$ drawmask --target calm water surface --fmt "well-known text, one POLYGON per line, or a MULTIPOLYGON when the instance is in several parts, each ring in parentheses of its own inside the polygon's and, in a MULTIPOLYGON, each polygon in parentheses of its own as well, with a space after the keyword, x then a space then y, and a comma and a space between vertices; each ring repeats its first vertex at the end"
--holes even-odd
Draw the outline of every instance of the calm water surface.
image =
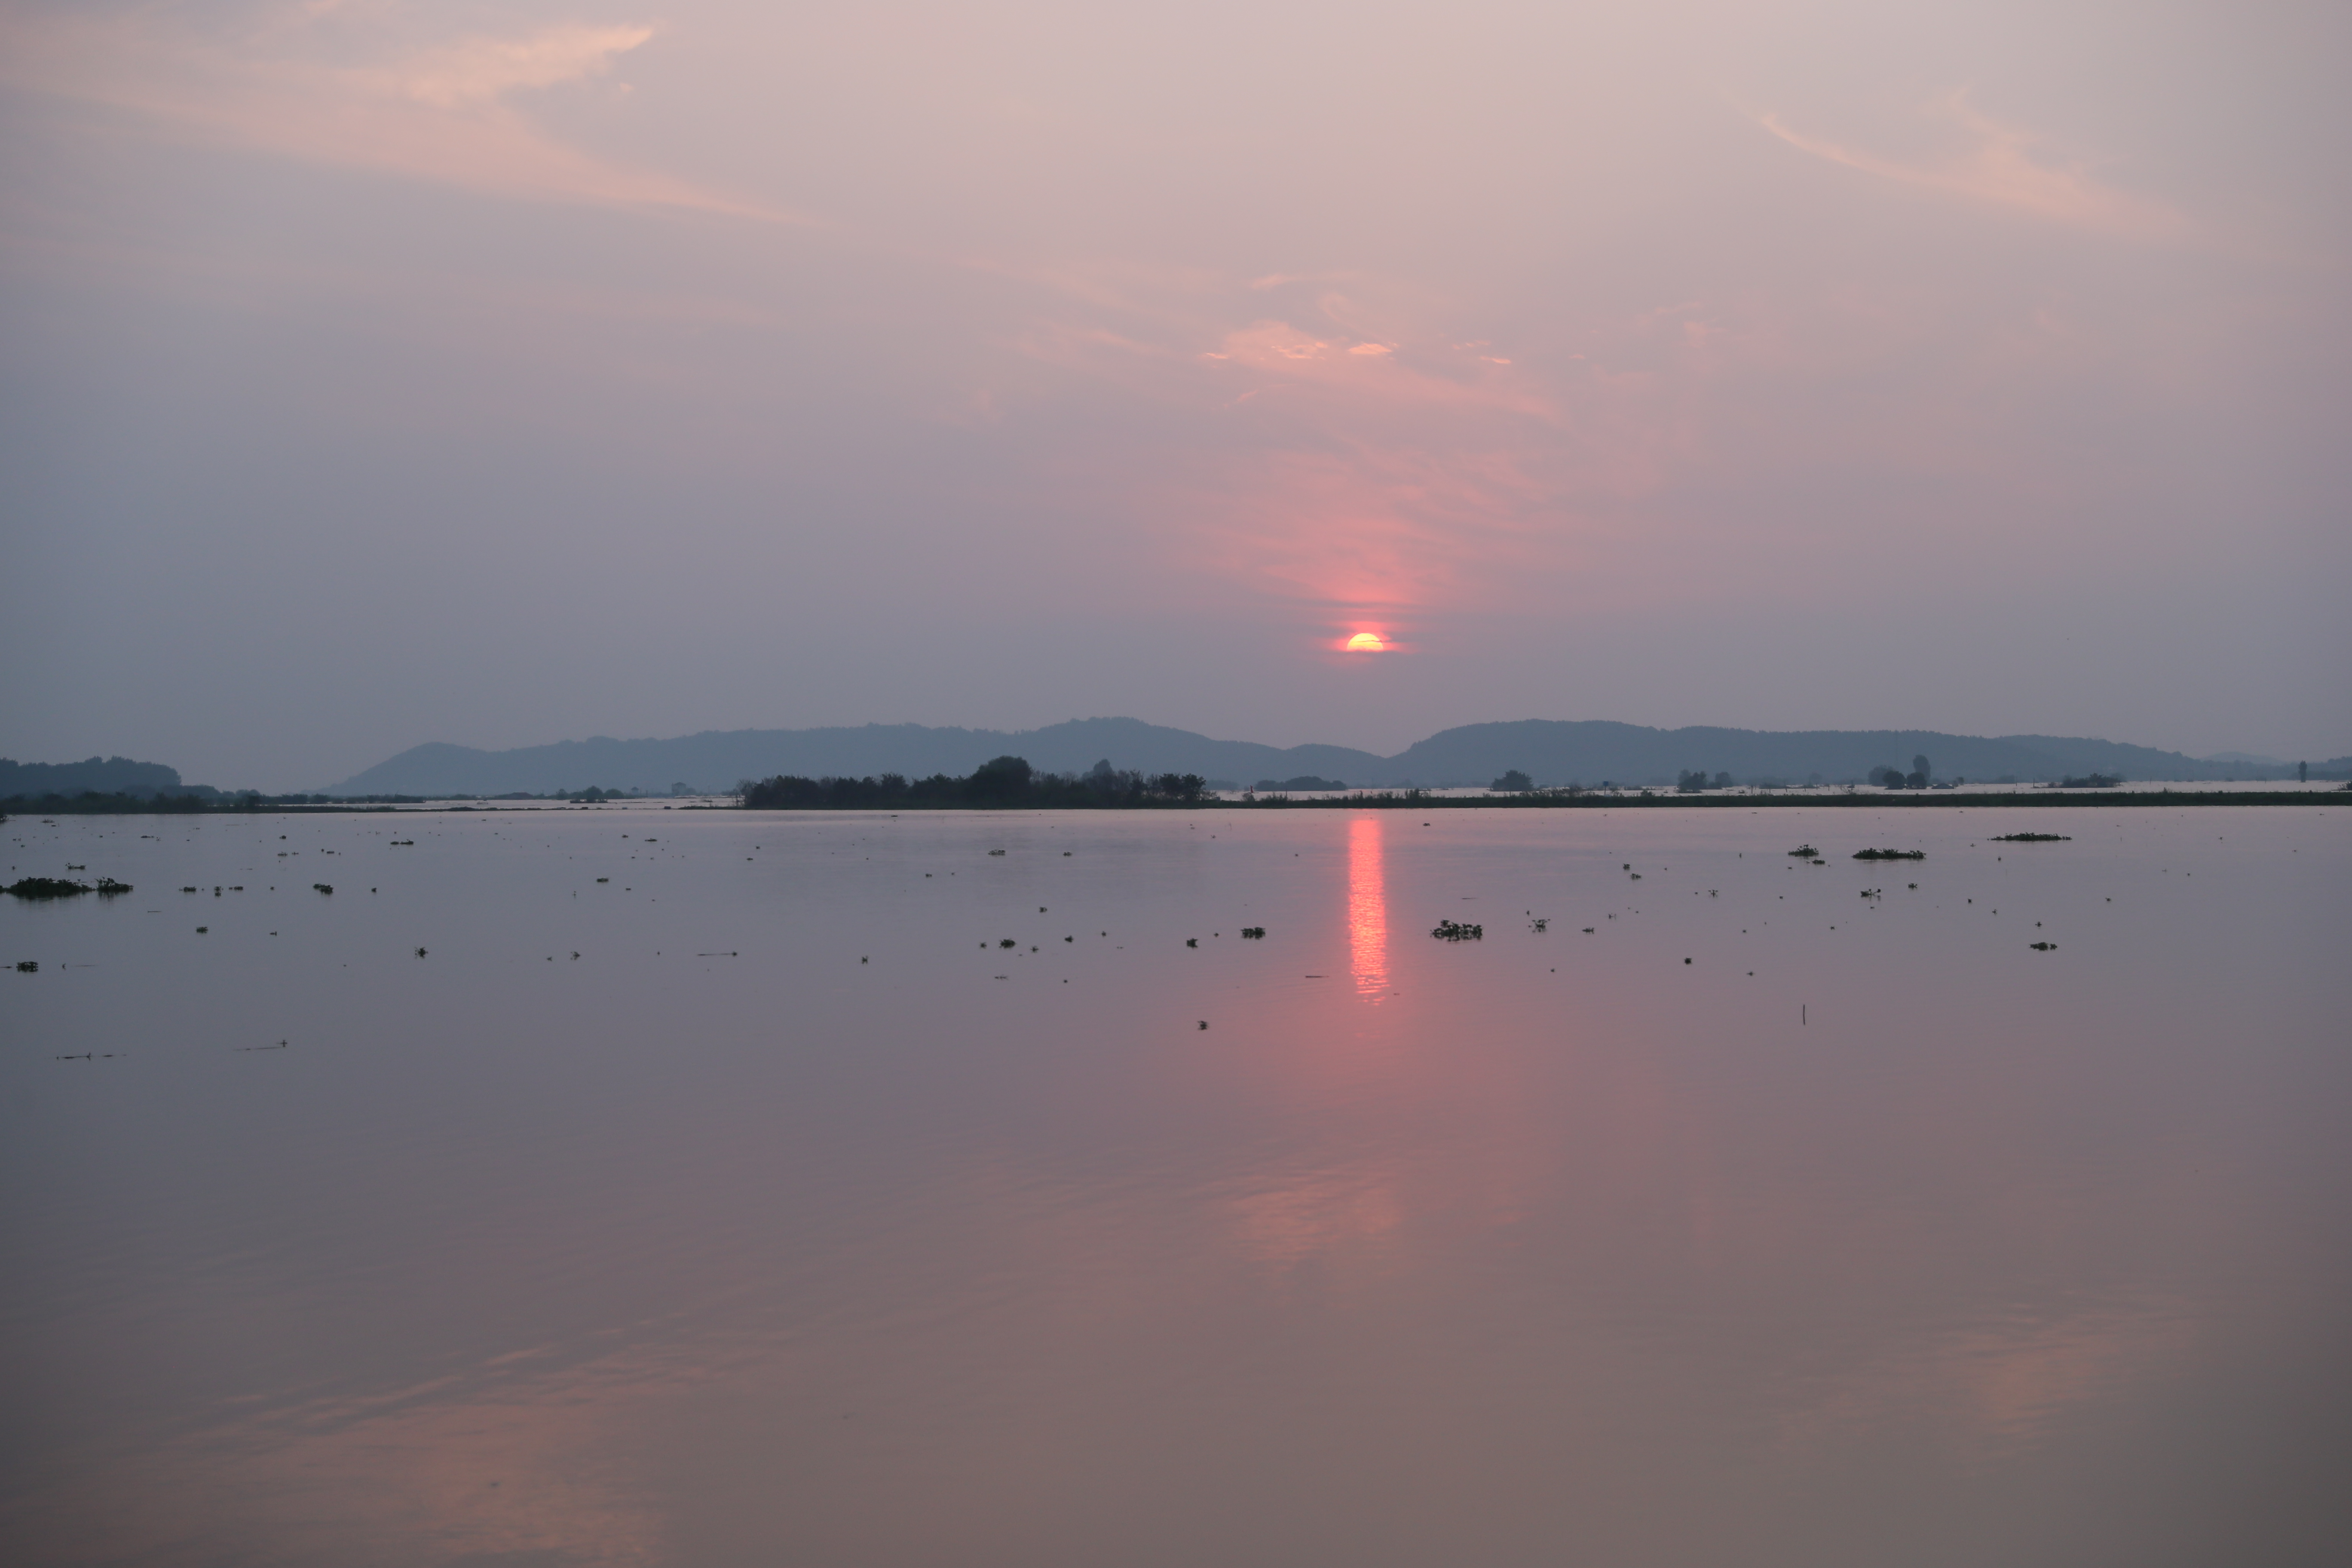
POLYGON ((2352 813, 2332 808, 2056 809, 1986 809, 822 816, 629 811, 7 822, 9 874, 117 876, 134 894, 1 910, 0 1020, 0 1552, 12 1563, 1033 1564, 2281 1565, 2341 1561, 2352 1447, 2352 813), (1866 845, 1925 848, 1924 862, 1853 862, 1866 845), (1440 918, 1483 924, 1480 942, 1433 942, 1440 918), (2066 844, 1991 844, 2018 828, 2072 834, 2066 844))

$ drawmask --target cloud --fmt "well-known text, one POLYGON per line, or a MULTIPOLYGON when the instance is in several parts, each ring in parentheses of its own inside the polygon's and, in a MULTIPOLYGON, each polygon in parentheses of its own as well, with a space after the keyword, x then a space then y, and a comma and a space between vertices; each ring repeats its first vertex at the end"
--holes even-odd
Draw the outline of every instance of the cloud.
POLYGON ((507 37, 474 36, 419 49, 376 47, 358 62, 320 58, 302 27, 263 28, 224 40, 192 32, 173 12, 110 16, 66 15, 0 20, 0 81, 31 93, 105 106, 145 120, 171 136, 212 142, 305 162, 356 168, 523 199, 685 208, 774 221, 807 220, 662 173, 597 156, 555 138, 509 100, 517 93, 591 81, 655 35, 646 26, 558 25, 507 37))
POLYGON ((617 58, 635 48, 655 36, 651 27, 559 26, 520 37, 471 37, 426 56, 408 76, 407 94, 422 102, 446 109, 489 103, 517 89, 544 89, 607 73, 617 58))
POLYGON ((1791 145, 1832 163, 1922 189, 2030 214, 2043 219, 2122 237, 2147 241, 2172 241, 2188 237, 2190 225, 2173 208, 2100 184, 2084 161, 2058 162, 2044 153, 2039 138, 2024 129, 1999 122, 1970 109, 1959 93, 1937 100, 1932 111, 1960 132, 1963 144, 1934 163, 1908 163, 1801 132, 1770 112, 1757 116, 1761 126, 1791 145))

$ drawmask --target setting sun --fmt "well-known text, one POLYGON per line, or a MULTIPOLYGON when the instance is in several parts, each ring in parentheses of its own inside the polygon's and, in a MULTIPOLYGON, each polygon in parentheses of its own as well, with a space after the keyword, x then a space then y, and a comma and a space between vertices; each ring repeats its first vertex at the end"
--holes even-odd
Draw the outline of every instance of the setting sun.
POLYGON ((1377 633, 1360 632, 1350 637, 1344 647, 1349 651, 1384 651, 1387 646, 1377 633))

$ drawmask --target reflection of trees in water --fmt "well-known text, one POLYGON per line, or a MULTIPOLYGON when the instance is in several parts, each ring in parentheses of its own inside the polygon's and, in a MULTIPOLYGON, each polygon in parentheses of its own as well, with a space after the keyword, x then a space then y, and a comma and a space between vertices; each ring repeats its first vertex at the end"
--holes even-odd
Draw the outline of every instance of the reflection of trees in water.
POLYGON ((1383 866, 1383 824, 1379 816, 1367 816, 1355 818, 1349 825, 1349 917, 1351 973, 1360 993, 1370 997, 1384 994, 1388 988, 1387 929, 1383 866))

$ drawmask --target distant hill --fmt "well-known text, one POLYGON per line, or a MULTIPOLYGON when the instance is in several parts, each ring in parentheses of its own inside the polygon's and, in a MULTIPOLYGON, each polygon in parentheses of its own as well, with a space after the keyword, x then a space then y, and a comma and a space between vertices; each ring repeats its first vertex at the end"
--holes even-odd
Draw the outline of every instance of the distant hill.
POLYGON ((1382 764, 1375 754, 1339 747, 1310 745, 1286 749, 1209 738, 1129 719, 1092 719, 1020 732, 887 724, 787 731, 708 731, 672 740, 594 739, 493 752, 440 743, 415 746, 331 788, 332 795, 550 792, 592 787, 666 791, 680 782, 707 792, 729 789, 740 781, 783 773, 861 776, 893 772, 915 778, 942 773, 962 775, 996 755, 1019 754, 1045 772, 1082 772, 1102 759, 1141 772, 1191 772, 1220 779, 1244 780, 1314 772, 1349 777, 1349 767, 1382 764))
POLYGON ((178 771, 159 763, 138 762, 118 756, 107 758, 93 756, 82 762, 59 763, 24 763, 0 757, 0 799, 19 796, 36 797, 49 795, 74 796, 86 793, 148 796, 185 792, 178 771))
POLYGON ((2137 779, 2209 780, 2292 776, 2292 766, 2205 759, 2095 739, 2024 735, 1986 738, 1923 731, 1763 731, 1701 727, 1668 731, 1609 721, 1535 720, 1475 724, 1446 730, 1389 757, 1345 747, 1312 744, 1284 748, 1215 739, 1130 719, 1097 717, 1019 732, 904 725, 710 731, 669 740, 593 739, 493 752, 436 742, 415 747, 331 787, 331 795, 545 794, 591 788, 723 792, 740 781, 786 773, 807 775, 964 774, 995 755, 1020 754, 1043 772, 1082 772, 1099 760, 1147 773, 1184 772, 1236 783, 1312 774, 1358 786, 1484 784, 1512 768, 1529 773, 1538 784, 1671 784, 1682 770, 1730 773, 1738 782, 1862 782, 1875 766, 1910 767, 1914 755, 1927 754, 1938 778, 2044 780, 2095 772, 2137 779))

